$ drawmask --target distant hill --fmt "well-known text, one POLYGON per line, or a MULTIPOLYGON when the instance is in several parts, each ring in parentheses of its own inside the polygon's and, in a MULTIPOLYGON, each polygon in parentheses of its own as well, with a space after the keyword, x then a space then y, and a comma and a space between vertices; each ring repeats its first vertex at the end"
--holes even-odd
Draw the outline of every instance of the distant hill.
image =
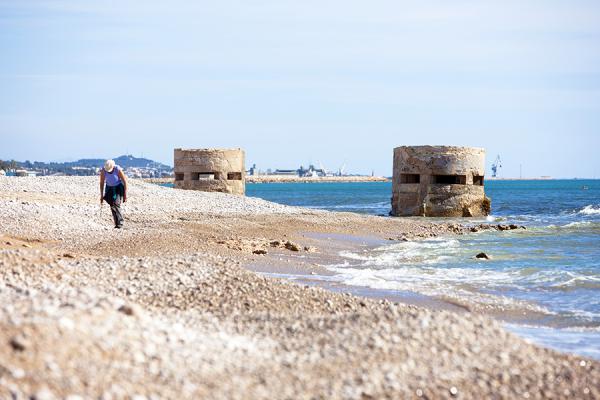
MULTIPOLYGON (((169 170, 173 167, 145 158, 138 158, 131 155, 123 155, 118 157, 114 158, 116 164, 124 168, 152 168, 160 170, 169 170)), ((104 165, 105 159, 81 159, 77 161, 64 163, 65 166, 70 167, 101 167, 104 165)))
MULTIPOLYGON (((55 174, 70 175, 92 175, 96 174, 96 170, 103 167, 105 159, 81 159, 77 161, 67 162, 41 162, 37 161, 11 162, 4 162, 0 160, 0 169, 8 170, 11 169, 24 169, 37 172, 40 175, 51 175, 55 174)), ((131 155, 124 155, 114 158, 115 163, 124 169, 135 168, 145 169, 145 171, 135 173, 144 177, 159 177, 168 176, 172 171, 172 167, 146 158, 138 158, 131 155)))

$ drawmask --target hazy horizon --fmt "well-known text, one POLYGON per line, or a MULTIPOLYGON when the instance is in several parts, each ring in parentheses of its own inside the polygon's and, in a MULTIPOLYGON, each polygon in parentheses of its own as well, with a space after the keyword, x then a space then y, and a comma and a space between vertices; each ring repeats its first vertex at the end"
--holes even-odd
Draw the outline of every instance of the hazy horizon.
POLYGON ((503 159, 502 177, 518 177, 521 164, 523 177, 587 178, 600 177, 600 40, 600 3, 589 0, 492 1, 487 3, 431 1, 419 3, 395 1, 274 2, 225 1, 217 3, 177 1, 119 2, 118 8, 104 1, 26 0, 17 2, 0 0, 0 49, 4 57, 0 67, 0 159, 55 161, 113 157, 124 154, 140 155, 172 166, 173 148, 244 147, 248 167, 255 163, 260 168, 291 168, 319 162, 333 172, 345 163, 348 172, 391 176, 393 148, 402 145, 456 145, 486 148, 486 175, 498 153, 503 159))

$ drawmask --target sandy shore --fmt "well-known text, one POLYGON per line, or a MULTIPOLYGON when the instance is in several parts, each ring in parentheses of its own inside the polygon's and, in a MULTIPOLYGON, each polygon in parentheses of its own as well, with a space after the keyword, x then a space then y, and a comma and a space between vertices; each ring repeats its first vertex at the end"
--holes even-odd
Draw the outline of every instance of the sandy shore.
POLYGON ((126 229, 113 230, 107 207, 100 209, 97 181, 94 177, 0 178, 0 398, 96 398, 109 399, 132 398, 332 398, 347 399, 391 398, 600 398, 600 372, 598 362, 537 347, 505 331, 498 322, 477 312, 437 310, 359 297, 263 277, 243 266, 310 271, 317 268, 312 258, 334 256, 341 237, 365 240, 410 240, 442 234, 464 233, 468 230, 457 225, 326 212, 282 206, 255 199, 218 194, 178 191, 132 180, 129 201, 125 207, 126 229))

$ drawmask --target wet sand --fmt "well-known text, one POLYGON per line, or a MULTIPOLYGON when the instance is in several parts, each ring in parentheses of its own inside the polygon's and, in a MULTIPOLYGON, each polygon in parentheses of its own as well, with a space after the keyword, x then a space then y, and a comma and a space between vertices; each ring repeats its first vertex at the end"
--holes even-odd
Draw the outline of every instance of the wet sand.
POLYGON ((130 199, 125 208, 125 230, 112 229, 106 208, 99 210, 96 178, 0 178, 0 398, 182 398, 474 398, 599 398, 600 372, 598 362, 537 347, 504 330, 500 324, 472 307, 431 305, 429 309, 387 299, 374 299, 345 293, 345 287, 315 288, 312 272, 325 274, 318 265, 345 246, 372 246, 383 240, 414 240, 436 235, 466 233, 466 229, 458 225, 305 210, 227 195, 183 192, 132 181, 130 199), (307 276, 301 283, 266 277, 247 268, 273 273, 307 276))

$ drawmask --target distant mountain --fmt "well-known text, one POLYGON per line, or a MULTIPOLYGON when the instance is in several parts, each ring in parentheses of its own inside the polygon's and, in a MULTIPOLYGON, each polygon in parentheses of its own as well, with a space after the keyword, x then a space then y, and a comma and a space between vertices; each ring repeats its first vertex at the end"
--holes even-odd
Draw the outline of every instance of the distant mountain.
MULTIPOLYGON (((55 174, 70 175, 92 175, 96 174, 96 170, 103 167, 105 159, 82 159, 77 161, 61 162, 41 162, 37 161, 11 162, 4 162, 0 160, 0 169, 8 170, 11 169, 25 169, 30 171, 34 171, 41 175, 51 175, 55 174)), ((133 173, 145 177, 161 177, 165 175, 169 175, 173 169, 172 167, 146 158, 137 158, 131 155, 124 155, 114 159, 115 163, 124 169, 135 168, 145 169, 146 170, 133 173)))
MULTIPOLYGON (((131 155, 123 155, 118 157, 114 158, 116 164, 124 168, 152 168, 160 170, 169 170, 173 167, 145 158, 138 158, 131 155)), ((81 160, 64 163, 65 166, 70 167, 101 167, 104 165, 105 159, 79 159, 81 160)))

